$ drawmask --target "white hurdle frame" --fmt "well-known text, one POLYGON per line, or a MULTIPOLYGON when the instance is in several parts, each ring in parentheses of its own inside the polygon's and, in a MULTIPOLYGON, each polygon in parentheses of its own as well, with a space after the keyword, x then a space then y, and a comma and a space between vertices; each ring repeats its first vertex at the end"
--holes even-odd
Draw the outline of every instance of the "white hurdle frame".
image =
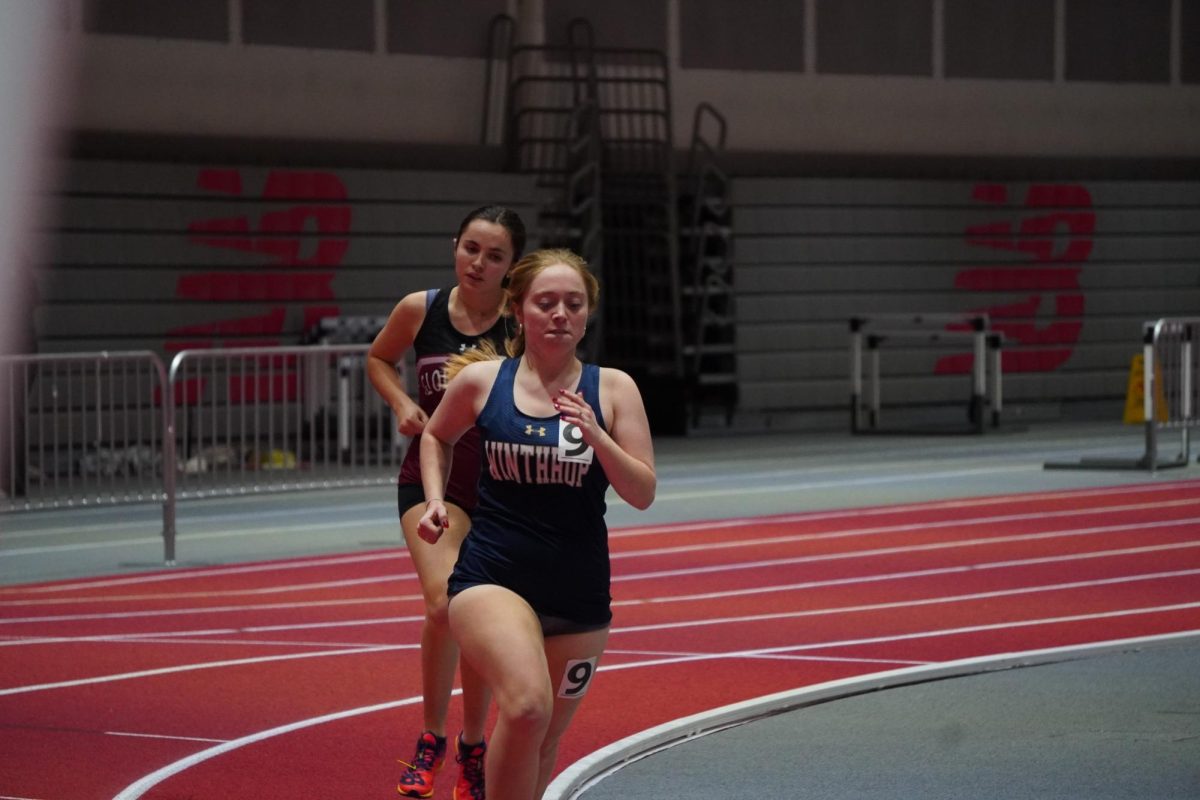
POLYGON ((951 313, 914 313, 862 315, 850 318, 851 433, 861 433, 879 430, 881 411, 880 347, 889 339, 905 339, 935 342, 948 339, 969 338, 973 341, 974 357, 969 418, 973 424, 973 432, 983 433, 988 426, 984 411, 985 406, 990 406, 991 427, 998 427, 1003 404, 1001 351, 1003 343, 1003 335, 991 330, 989 317, 985 314, 968 315, 951 313), (869 400, 864 404, 864 341, 868 352, 869 372, 868 376, 869 400), (946 330, 948 324, 966 322, 971 330, 946 330))

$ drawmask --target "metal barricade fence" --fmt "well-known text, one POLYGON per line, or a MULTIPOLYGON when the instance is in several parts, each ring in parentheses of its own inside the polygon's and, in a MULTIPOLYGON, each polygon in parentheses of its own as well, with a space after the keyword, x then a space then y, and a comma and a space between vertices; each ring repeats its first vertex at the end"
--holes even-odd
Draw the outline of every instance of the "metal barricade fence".
POLYGON ((1166 318, 1145 324, 1143 339, 1143 414, 1147 442, 1146 459, 1149 466, 1184 466, 1190 461, 1190 429, 1197 425, 1198 355, 1193 343, 1200 337, 1200 318, 1166 318), (1180 434, 1179 451, 1175 459, 1164 463, 1158 463, 1158 431, 1177 430, 1180 434))
MULTIPOLYGON (((149 351, 0 356, 0 386, 4 386, 5 426, 8 447, 0 463, 0 512, 152 501, 166 502, 172 470, 163 467, 174 462, 173 441, 169 435, 169 405, 163 401, 170 395, 166 370, 160 357, 149 351)), ((164 532, 171 526, 164 519, 164 532)))
POLYGON ((140 502, 163 503, 164 559, 174 563, 176 499, 394 483, 408 440, 397 432, 392 412, 370 385, 366 371, 367 344, 253 348, 186 350, 175 355, 168 369, 153 352, 83 353, 0 357, 7 411, 5 421, 11 446, 0 464, 0 512, 140 502))
POLYGON ((1142 469, 1153 471, 1163 468, 1183 467, 1190 463, 1190 431, 1200 423, 1196 413, 1200 389, 1200 356, 1193 344, 1200 336, 1200 318, 1164 318, 1143 323, 1141 370, 1141 417, 1144 430, 1145 448, 1142 456, 1131 459, 1103 458, 1083 458, 1076 462, 1046 462, 1046 469, 1142 469), (1178 451, 1173 458, 1160 459, 1161 445, 1158 434, 1167 431, 1179 431, 1178 451))
POLYGON ((397 433, 392 412, 370 385, 366 370, 367 344, 255 348, 183 350, 174 357, 168 374, 172 388, 180 467, 176 495, 181 498, 301 489, 372 485, 394 481, 407 441, 397 433))

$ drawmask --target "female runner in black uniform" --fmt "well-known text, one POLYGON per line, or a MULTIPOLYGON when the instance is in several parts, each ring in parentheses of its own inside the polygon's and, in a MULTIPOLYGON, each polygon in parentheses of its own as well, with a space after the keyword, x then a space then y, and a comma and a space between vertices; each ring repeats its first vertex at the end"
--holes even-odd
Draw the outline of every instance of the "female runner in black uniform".
MULTIPOLYGON (((525 244, 525 229, 519 216, 508 208, 486 205, 471 212, 461 223, 454 250, 457 284, 450 288, 410 293, 397 304, 369 351, 367 370, 373 385, 394 411, 400 433, 413 437, 398 479, 398 503, 402 530, 425 597, 426 613, 421 642, 424 730, 419 738, 415 757, 401 776, 397 791, 409 797, 430 797, 434 790, 434 778, 446 755, 446 721, 458 658, 457 646, 448 630, 446 584, 476 503, 479 457, 478 433, 470 431, 459 441, 455 466, 444 494, 449 524, 446 534, 435 547, 419 539, 415 528, 425 508, 419 465, 419 442, 423 428, 444 394, 446 358, 489 341, 494 346, 504 341, 503 281, 525 244), (418 394, 415 402, 405 391, 394 368, 410 347, 415 351, 418 394)), ((483 736, 488 707, 488 689, 465 663, 462 669, 464 726, 456 742, 461 769, 454 795, 456 800, 483 797, 483 736)))
POLYGON ((488 800, 533 800, 542 796, 553 771, 558 743, 589 684, 606 643, 611 618, 605 496, 609 485, 629 504, 643 510, 653 501, 656 485, 652 443, 646 414, 636 383, 624 372, 583 363, 575 356, 590 311, 596 308, 599 286, 580 257, 567 250, 537 251, 519 262, 510 273, 509 310, 517 324, 517 337, 508 343, 509 360, 471 358, 450 380, 444 399, 428 423, 421 444, 421 466, 428 503, 418 527, 421 537, 436 543, 453 524, 445 479, 459 459, 452 445, 477 424, 483 447, 478 504, 450 580, 449 624, 463 655, 492 689, 500 711, 488 752, 488 800))

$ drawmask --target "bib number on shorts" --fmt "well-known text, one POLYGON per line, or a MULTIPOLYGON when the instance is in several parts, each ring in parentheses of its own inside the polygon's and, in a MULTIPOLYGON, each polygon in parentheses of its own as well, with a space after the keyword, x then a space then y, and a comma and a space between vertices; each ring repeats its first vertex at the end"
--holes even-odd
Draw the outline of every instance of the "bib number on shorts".
POLYGON ((569 699, 580 698, 585 694, 595 671, 597 658, 593 657, 589 659, 568 661, 565 668, 564 673, 557 692, 558 697, 569 699))
POLYGON ((568 423, 563 423, 559 425, 558 457, 559 461, 589 464, 593 463, 594 449, 584 441, 582 431, 578 426, 568 423))

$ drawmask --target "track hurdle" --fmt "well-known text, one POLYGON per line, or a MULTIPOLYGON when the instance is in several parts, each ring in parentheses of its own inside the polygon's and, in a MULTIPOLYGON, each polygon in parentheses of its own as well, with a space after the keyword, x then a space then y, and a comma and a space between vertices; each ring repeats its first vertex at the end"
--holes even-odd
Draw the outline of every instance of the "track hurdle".
POLYGON ((966 338, 972 341, 974 352, 972 375, 972 391, 967 415, 971 426, 966 432, 982 433, 987 429, 988 416, 984 410, 990 407, 990 427, 998 427, 1002 408, 1002 378, 1001 355, 1003 335, 990 329, 990 320, 986 314, 968 315, 946 313, 920 314, 882 314, 852 317, 849 322, 850 333, 851 405, 851 433, 876 432, 880 431, 881 403, 880 352, 887 341, 903 340, 936 343, 966 338), (867 388, 870 394, 864 395, 863 369, 865 362, 869 369, 867 388), (962 329, 948 327, 963 324, 962 329), (989 397, 989 371, 991 376, 989 397))
POLYGON ((1184 467, 1190 463, 1190 430, 1200 423, 1196 416, 1198 384, 1197 377, 1200 367, 1197 351, 1193 344, 1200 336, 1200 318, 1162 318, 1143 323, 1142 348, 1142 406, 1145 446, 1142 456, 1133 459, 1083 458, 1075 462, 1046 462, 1045 469, 1140 469, 1154 471, 1158 469, 1184 467), (1162 458, 1159 433, 1178 431, 1178 452, 1172 457, 1162 458))

